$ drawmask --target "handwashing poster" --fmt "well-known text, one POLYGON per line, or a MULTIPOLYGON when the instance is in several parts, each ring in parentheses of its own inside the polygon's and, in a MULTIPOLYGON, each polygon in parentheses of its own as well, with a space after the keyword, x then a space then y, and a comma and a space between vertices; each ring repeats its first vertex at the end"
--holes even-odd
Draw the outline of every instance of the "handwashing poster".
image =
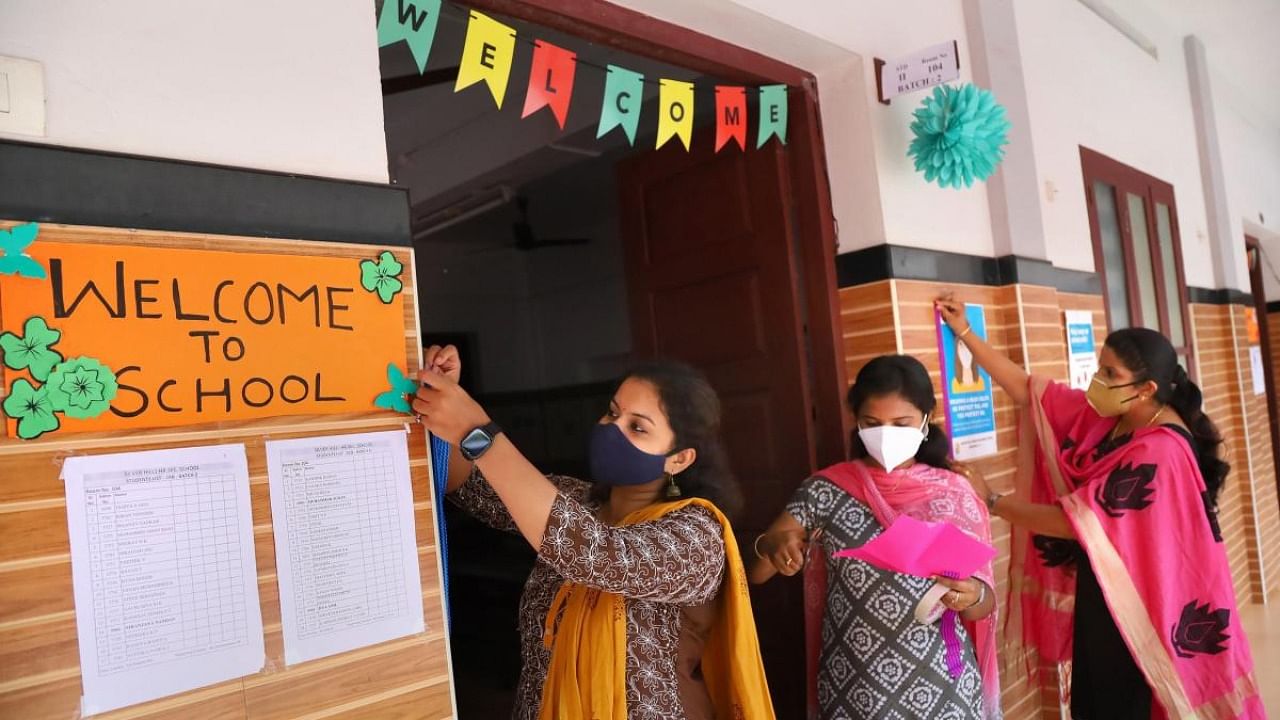
MULTIPOLYGON (((955 333, 938 317, 936 321, 938 329, 938 343, 942 369, 944 402, 948 432, 951 438, 953 456, 958 460, 967 460, 994 454, 998 450, 993 396, 992 381, 986 370, 975 363, 972 353, 963 342, 958 342, 955 333)), ((975 337, 987 340, 984 306, 977 304, 965 304, 965 314, 975 337)))

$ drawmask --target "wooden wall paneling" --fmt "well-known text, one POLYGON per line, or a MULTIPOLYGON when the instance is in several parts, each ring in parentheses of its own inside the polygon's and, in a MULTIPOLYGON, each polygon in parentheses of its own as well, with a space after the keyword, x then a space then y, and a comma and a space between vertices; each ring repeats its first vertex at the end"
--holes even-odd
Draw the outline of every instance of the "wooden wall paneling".
MULTIPOLYGON (((62 462, 69 456, 225 443, 245 443, 248 460, 260 599, 266 638, 267 667, 256 675, 100 715, 109 720, 128 718, 177 718, 181 719, 375 717, 398 718, 448 718, 454 715, 432 489, 429 477, 429 453, 423 432, 396 414, 375 411, 335 415, 286 417, 148 430, 52 435, 30 442, 0 437, 0 582, 0 717, 78 717, 81 689, 63 484, 59 478, 62 462), (410 431, 409 451, 426 628, 425 633, 290 667, 283 665, 265 448, 267 440, 396 429, 410 431)), ((43 225, 40 240, 364 259, 390 249, 410 273, 416 265, 408 248, 49 225, 43 225)), ((418 368, 421 355, 413 279, 407 275, 402 296, 406 367, 418 368)), ((0 229, 16 224, 0 221, 0 229)))

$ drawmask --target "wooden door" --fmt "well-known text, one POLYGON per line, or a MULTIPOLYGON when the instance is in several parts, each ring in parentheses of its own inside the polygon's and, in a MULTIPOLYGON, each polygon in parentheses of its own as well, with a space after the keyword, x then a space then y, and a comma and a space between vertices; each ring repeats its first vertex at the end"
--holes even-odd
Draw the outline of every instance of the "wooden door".
MULTIPOLYGON (((814 466, 813 414, 795 268, 796 251, 785 154, 774 142, 759 150, 712 152, 711 137, 696 137, 691 153, 674 141, 662 149, 630 158, 619 165, 620 220, 625 250, 634 349, 642 357, 665 357, 686 361, 705 371, 722 398, 723 430, 732 465, 747 501, 735 524, 739 543, 750 562, 751 542, 783 508, 788 497, 814 466)), ((803 600, 799 579, 777 579, 753 591, 755 613, 778 717, 801 717, 804 709, 803 600)))

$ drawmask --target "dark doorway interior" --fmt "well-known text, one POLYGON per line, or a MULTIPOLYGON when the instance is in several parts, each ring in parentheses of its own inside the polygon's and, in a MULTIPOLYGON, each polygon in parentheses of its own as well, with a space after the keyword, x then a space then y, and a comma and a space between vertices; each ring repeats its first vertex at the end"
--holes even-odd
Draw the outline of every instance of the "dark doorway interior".
MULTIPOLYGON (((420 76, 403 46, 383 49, 382 64, 390 170, 395 182, 410 188, 421 324, 426 342, 453 342, 463 354, 465 385, 542 471, 583 477, 587 431, 604 411, 616 380, 634 360, 659 355, 687 360, 706 371, 724 399, 726 440, 749 505, 735 527, 745 548, 814 465, 842 457, 844 431, 840 423, 841 366, 834 353, 833 247, 825 183, 818 182, 815 105, 795 82, 790 146, 711 153, 712 89, 716 84, 760 84, 764 78, 707 61, 697 70, 653 58, 690 57, 668 45, 660 53, 626 33, 644 34, 656 21, 595 2, 592 20, 628 28, 609 35, 534 3, 478 3, 528 40, 536 37, 574 50, 584 65, 615 64, 658 77, 696 81, 694 152, 688 153, 675 140, 655 153, 657 86, 647 87, 639 137, 633 149, 620 131, 595 138, 604 74, 581 64, 566 128, 561 132, 548 112, 519 118, 532 49, 519 43, 507 96, 500 111, 480 85, 454 95, 452 77, 465 33, 465 11, 446 4, 428 70, 420 76), (826 227, 813 207, 826 207, 826 227)), ((454 675, 461 717, 506 717, 520 665, 516 621, 520 592, 535 555, 521 538, 492 531, 448 506, 454 675)), ((754 593, 757 621, 780 717, 796 716, 804 705, 800 583, 778 581, 754 593)))

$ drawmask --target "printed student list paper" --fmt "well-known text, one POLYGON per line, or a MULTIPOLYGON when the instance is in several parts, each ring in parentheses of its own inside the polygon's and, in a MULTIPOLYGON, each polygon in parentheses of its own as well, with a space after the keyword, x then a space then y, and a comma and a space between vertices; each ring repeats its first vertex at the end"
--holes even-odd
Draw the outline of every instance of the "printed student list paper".
POLYGON ((83 689, 83 714, 87 716, 259 672, 265 663, 246 458, 243 444, 72 457, 63 465, 83 689))
POLYGON ((406 433, 399 431, 274 441, 266 443, 286 664, 290 665, 417 633, 425 630, 406 433))

